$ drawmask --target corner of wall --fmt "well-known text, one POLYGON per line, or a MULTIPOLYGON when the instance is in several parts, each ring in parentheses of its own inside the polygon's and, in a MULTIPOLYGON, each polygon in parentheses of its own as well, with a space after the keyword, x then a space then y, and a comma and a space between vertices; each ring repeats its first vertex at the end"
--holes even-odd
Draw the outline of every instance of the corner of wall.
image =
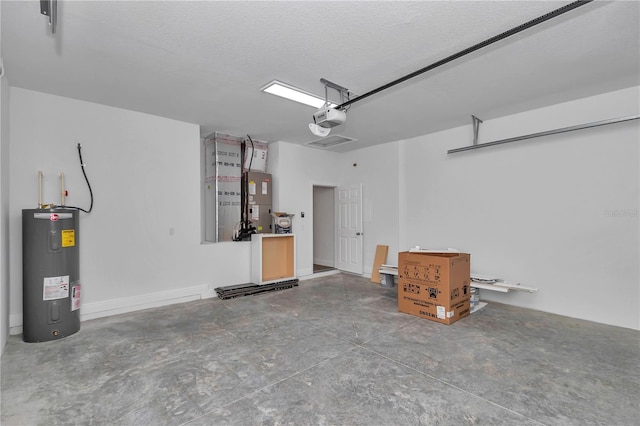
POLYGON ((9 267, 10 263, 9 258, 9 85, 6 77, 0 78, 0 245, 0 357, 4 350, 9 334, 10 321, 9 317, 10 307, 9 281, 10 277, 9 272, 9 267))

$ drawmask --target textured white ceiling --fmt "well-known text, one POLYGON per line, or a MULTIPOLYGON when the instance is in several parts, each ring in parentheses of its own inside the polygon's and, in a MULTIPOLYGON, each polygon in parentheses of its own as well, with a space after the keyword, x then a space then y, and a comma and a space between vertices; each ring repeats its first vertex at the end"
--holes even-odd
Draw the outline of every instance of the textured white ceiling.
MULTIPOLYGON (((290 1, 230 2, 208 1, 59 1, 58 34, 52 36, 37 1, 2 1, 2 54, 10 85, 158 115, 201 125, 202 136, 217 131, 269 141, 282 140, 301 144, 316 138, 307 129, 314 109, 259 92, 263 85, 274 78, 324 96, 323 77, 359 95, 570 2, 562 1, 386 1, 364 2, 290 1)), ((333 129, 334 133, 359 139, 338 149, 349 150, 471 123, 471 113, 484 119, 640 84, 640 3, 636 1, 601 2, 597 1, 445 66, 352 105, 345 124, 333 129)))

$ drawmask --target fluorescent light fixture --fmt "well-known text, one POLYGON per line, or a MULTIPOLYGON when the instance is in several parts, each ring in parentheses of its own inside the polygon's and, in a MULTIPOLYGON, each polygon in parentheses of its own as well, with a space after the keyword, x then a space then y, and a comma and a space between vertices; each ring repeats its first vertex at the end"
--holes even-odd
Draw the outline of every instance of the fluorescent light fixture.
MULTIPOLYGON (((267 93, 278 96, 307 105, 317 108, 320 108, 325 105, 325 99, 311 93, 302 90, 290 85, 275 80, 262 87, 260 90, 267 93)), ((330 102, 329 105, 333 107, 337 106, 337 104, 330 102)))

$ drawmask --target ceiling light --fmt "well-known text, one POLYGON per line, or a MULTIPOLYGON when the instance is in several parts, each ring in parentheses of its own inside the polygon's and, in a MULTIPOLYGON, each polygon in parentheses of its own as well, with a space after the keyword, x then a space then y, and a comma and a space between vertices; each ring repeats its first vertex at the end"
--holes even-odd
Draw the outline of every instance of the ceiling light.
MULTIPOLYGON (((326 100, 316 95, 302 90, 290 85, 275 80, 261 88, 261 91, 311 106, 319 108, 325 105, 326 100)), ((329 102, 329 106, 333 107, 337 106, 337 104, 329 102)))

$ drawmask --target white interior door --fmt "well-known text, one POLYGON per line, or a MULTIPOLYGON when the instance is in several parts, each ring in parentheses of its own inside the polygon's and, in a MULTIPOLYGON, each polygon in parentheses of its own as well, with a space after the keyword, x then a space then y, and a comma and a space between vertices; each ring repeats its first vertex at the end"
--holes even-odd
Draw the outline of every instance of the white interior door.
POLYGON ((343 271, 362 274, 363 270, 362 248, 363 244, 362 219, 362 186, 360 183, 336 188, 337 226, 336 251, 336 268, 343 271))

